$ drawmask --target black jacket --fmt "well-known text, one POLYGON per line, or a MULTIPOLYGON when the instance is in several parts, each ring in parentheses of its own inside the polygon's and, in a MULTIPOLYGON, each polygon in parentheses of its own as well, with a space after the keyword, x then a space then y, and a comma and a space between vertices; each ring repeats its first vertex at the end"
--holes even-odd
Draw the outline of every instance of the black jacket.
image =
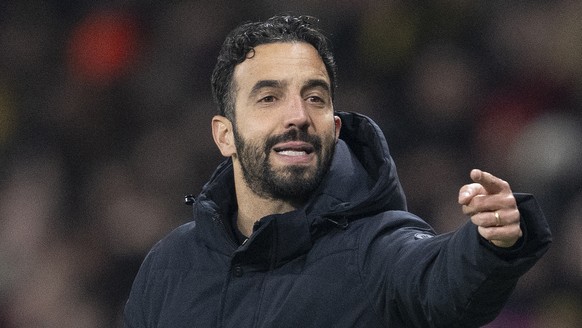
POLYGON ((147 256, 135 280, 124 314, 126 327, 436 327, 477 327, 493 319, 498 313, 519 279, 549 247, 550 234, 547 224, 533 197, 526 195, 516 195, 522 218, 523 238, 511 249, 496 248, 480 237, 475 226, 469 221, 455 232, 437 236, 423 220, 406 211, 405 199, 385 139, 380 130, 369 118, 358 114, 338 113, 342 119, 342 130, 331 168, 322 185, 304 208, 289 213, 268 216, 259 221, 251 237, 241 245, 235 241, 231 219, 236 208, 231 160, 227 160, 220 165, 195 201, 193 221, 178 228, 157 244, 147 256))

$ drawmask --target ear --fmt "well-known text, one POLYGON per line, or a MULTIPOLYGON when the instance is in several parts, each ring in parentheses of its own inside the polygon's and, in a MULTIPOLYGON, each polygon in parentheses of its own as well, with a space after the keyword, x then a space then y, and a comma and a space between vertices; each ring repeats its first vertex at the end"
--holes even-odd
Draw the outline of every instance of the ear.
POLYGON ((223 116, 217 115, 212 118, 212 133, 214 141, 221 153, 225 157, 229 157, 236 153, 236 148, 234 142, 234 138, 233 131, 232 122, 223 116))
POLYGON ((340 132, 342 126, 342 122, 340 117, 338 116, 334 116, 335 132, 335 137, 336 143, 339 138, 340 132))

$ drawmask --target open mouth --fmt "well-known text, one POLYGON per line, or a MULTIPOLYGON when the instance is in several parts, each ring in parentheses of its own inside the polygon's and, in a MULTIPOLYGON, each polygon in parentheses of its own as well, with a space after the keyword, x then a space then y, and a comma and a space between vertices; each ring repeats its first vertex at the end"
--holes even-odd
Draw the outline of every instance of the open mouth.
POLYGON ((293 141, 279 144, 274 146, 272 150, 278 154, 278 155, 287 157, 288 158, 303 158, 305 159, 315 152, 315 148, 310 144, 303 142, 293 141))
POLYGON ((274 146, 272 150, 281 155, 294 157, 310 155, 314 152, 314 147, 308 143, 300 142, 289 142, 281 144, 274 146))
POLYGON ((284 150, 282 151, 277 151, 280 155, 291 156, 303 156, 307 154, 308 153, 304 151, 288 150, 284 150))

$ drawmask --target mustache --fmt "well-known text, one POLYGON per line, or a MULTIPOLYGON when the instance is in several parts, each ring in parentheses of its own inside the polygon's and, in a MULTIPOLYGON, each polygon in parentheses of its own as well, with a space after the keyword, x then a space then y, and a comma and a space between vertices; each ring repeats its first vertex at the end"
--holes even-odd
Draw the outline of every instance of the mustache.
POLYGON ((297 129, 292 129, 282 134, 274 136, 269 137, 266 141, 264 151, 268 155, 273 147, 277 144, 282 142, 295 141, 300 141, 308 143, 312 145, 315 152, 319 152, 322 148, 322 142, 320 137, 316 135, 311 135, 305 131, 297 129))

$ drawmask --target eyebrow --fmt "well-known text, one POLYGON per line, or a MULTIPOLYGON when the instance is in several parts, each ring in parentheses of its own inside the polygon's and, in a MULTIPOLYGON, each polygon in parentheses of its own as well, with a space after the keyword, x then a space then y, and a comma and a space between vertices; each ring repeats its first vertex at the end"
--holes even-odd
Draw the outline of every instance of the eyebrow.
MULTIPOLYGON (((255 83, 251 90, 249 95, 251 98, 255 96, 259 93, 261 89, 266 88, 282 88, 286 86, 286 82, 277 80, 260 80, 255 83)), ((309 79, 300 90, 303 92, 310 89, 317 88, 322 88, 325 92, 330 92, 330 86, 328 82, 322 79, 309 79)))
POLYGON ((285 83, 282 82, 277 80, 261 80, 256 83, 255 84, 251 90, 249 96, 253 97, 258 94, 261 89, 266 88, 281 88, 285 86, 285 83))
POLYGON ((325 92, 330 92, 330 86, 328 82, 322 79, 311 79, 307 81, 307 82, 302 88, 302 92, 306 90, 307 90, 315 88, 322 88, 325 92))

